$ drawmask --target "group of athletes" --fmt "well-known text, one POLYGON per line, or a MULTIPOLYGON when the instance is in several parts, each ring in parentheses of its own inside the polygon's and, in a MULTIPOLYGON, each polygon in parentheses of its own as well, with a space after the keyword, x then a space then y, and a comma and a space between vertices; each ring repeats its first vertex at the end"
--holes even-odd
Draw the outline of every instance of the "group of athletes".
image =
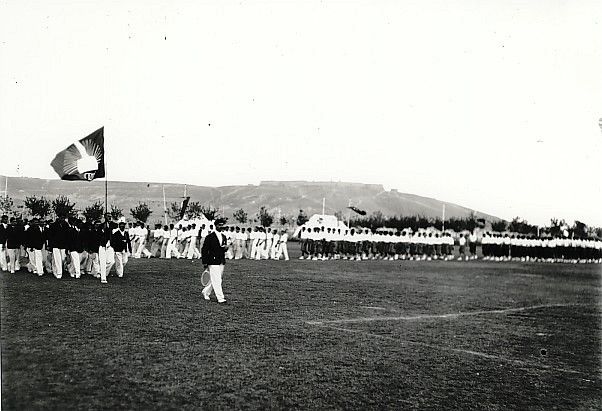
MULTIPOLYGON (((214 222, 204 219, 185 220, 165 226, 158 225, 152 230, 142 222, 128 223, 123 218, 115 222, 107 213, 102 221, 87 221, 77 218, 62 218, 46 221, 36 219, 24 220, 4 215, 0 220, 0 269, 11 273, 25 269, 40 276, 50 272, 59 280, 66 271, 71 277, 78 278, 83 274, 93 275, 105 283, 113 266, 117 276, 122 277, 129 258, 175 258, 200 259, 205 238, 216 230, 214 222)), ((478 258, 477 244, 481 245, 482 259, 494 261, 526 261, 580 263, 602 263, 602 241, 592 239, 539 237, 485 232, 481 235, 465 233, 459 234, 429 230, 414 232, 408 229, 377 231, 364 228, 339 228, 302 225, 292 235, 301 242, 301 260, 326 260, 337 259, 357 261, 368 260, 473 260, 478 258)), ((289 234, 287 230, 259 227, 228 226, 219 228, 226 241, 225 259, 289 260, 288 247, 289 234)))
POLYGON ((474 233, 461 233, 457 236, 449 232, 441 232, 433 230, 426 230, 413 233, 409 229, 403 230, 376 231, 364 228, 345 228, 307 227, 303 226, 296 233, 301 243, 301 255, 298 259, 321 260, 339 259, 359 261, 366 260, 460 260, 466 261, 478 259, 477 244, 481 243, 483 260, 496 261, 524 261, 582 263, 602 263, 602 241, 589 239, 579 239, 540 237, 485 232, 481 237, 474 233))
MULTIPOLYGON (((140 225, 129 229, 130 235, 134 249, 138 250, 133 257, 137 258, 142 257, 199 259, 201 255, 202 246, 207 236, 215 231, 215 223, 209 220, 193 219, 167 225, 156 225, 154 230, 149 230, 140 225)), ((288 230, 282 230, 259 227, 224 226, 220 228, 227 242, 228 248, 225 254, 225 259, 289 260, 288 247, 288 230)))
MULTIPOLYGON (((142 222, 127 223, 123 217, 115 221, 108 213, 102 221, 87 221, 83 218, 66 217, 53 220, 25 219, 3 215, 0 219, 0 270, 11 273, 26 270, 39 276, 49 273, 60 280, 65 272, 77 279, 87 273, 106 283, 113 266, 116 277, 122 277, 129 258, 177 258, 202 259, 201 250, 206 237, 217 230, 215 223, 208 220, 184 220, 178 223, 164 226, 159 225, 152 231, 142 222)), ((284 230, 257 228, 219 227, 226 240, 227 251, 224 256, 228 259, 250 258, 255 259, 289 260, 287 244, 289 234, 284 230)))
POLYGON ((100 279, 102 283, 107 283, 107 276, 114 265, 116 276, 122 277, 129 257, 132 253, 132 247, 124 219, 113 221, 107 214, 104 221, 87 222, 77 218, 67 217, 45 221, 34 218, 30 220, 3 215, 0 219, 0 269, 12 273, 25 269, 39 276, 50 273, 60 280, 66 271, 72 278, 80 278, 82 274, 90 274, 100 279))

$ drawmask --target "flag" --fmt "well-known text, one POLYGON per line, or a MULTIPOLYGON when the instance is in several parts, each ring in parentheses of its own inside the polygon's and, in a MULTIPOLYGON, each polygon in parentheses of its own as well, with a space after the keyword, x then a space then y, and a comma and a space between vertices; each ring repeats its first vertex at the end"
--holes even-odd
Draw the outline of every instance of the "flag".
POLYGON ((185 214, 188 204, 190 197, 185 197, 185 199, 183 200, 180 212, 180 220, 182 220, 185 214))
POLYGON ((51 163, 52 167, 62 180, 85 180, 90 181, 99 178, 105 177, 104 150, 104 127, 101 128, 84 138, 75 142, 68 147, 57 154, 51 163))
POLYGON ((366 215, 366 211, 356 208, 358 207, 353 206, 349 206, 348 208, 357 213, 363 216, 366 215))

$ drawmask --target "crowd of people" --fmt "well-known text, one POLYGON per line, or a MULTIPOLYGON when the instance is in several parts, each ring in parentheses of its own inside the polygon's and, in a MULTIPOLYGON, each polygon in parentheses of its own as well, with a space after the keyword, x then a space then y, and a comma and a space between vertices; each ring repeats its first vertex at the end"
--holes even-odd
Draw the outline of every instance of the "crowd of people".
POLYGON ((529 261, 575 263, 602 263, 602 241, 592 239, 557 237, 541 237, 513 234, 485 233, 481 240, 483 259, 495 261, 529 261))
MULTIPOLYGON (((37 218, 25 219, 3 215, 0 219, 0 270, 13 273, 24 269, 39 276, 50 273, 58 279, 62 278, 64 272, 77 279, 86 274, 99 278, 103 284, 114 266, 116 276, 122 277, 129 258, 176 258, 201 259, 201 250, 206 237, 216 230, 214 222, 207 220, 191 220, 163 226, 157 225, 152 231, 143 222, 127 223, 123 217, 115 222, 108 213, 102 221, 87 221, 82 218, 67 217, 44 221, 37 218)), ((289 260, 287 244, 289 235, 286 230, 230 226, 220 228, 227 242, 226 259, 256 259, 289 260)))
POLYGON ((107 214, 104 221, 86 222, 76 218, 59 218, 55 220, 43 221, 36 218, 27 220, 3 215, 0 219, 0 269, 12 273, 25 269, 39 276, 50 273, 60 280, 65 272, 74 278, 80 278, 82 274, 90 274, 100 279, 102 283, 107 283, 107 276, 114 265, 116 276, 122 277, 129 257, 132 253, 132 246, 124 218, 115 223, 107 214), (21 267, 22 257, 26 258, 26 267, 21 267))
MULTIPOLYGON (((201 259, 203 244, 208 235, 216 230, 215 223, 206 219, 185 220, 164 226, 157 224, 153 230, 141 222, 128 223, 122 218, 115 222, 108 213, 102 222, 69 217, 46 221, 35 218, 30 220, 2 215, 0 222, 0 269, 12 273, 24 269, 41 276, 45 273, 51 273, 59 280, 66 271, 73 279, 85 274, 93 275, 105 283, 113 266, 117 276, 122 277, 129 258, 172 258, 201 259)), ((436 230, 373 230, 365 228, 341 228, 302 225, 292 235, 300 242, 301 260, 326 260, 337 259, 357 261, 368 260, 473 260, 478 258, 477 244, 481 245, 482 260, 501 261, 526 261, 580 263, 602 263, 602 241, 589 239, 527 236, 508 233, 462 233, 440 232, 436 230)), ((287 230, 259 227, 225 226, 220 229, 227 242, 226 259, 289 260, 288 245, 289 235, 287 230)))
MULTIPOLYGON (((192 220, 183 220, 177 223, 163 226, 159 224, 152 230, 145 229, 142 224, 129 230, 133 245, 136 250, 135 258, 146 257, 167 258, 165 259, 178 258, 196 259, 201 258, 201 249, 206 237, 215 230, 215 223, 209 220, 194 219, 192 220)), ((228 249, 225 254, 225 259, 254 259, 289 260, 288 249, 288 230, 282 230, 259 227, 226 226, 221 228, 228 245, 228 249)))
POLYGON ((461 233, 456 236, 449 232, 441 232, 433 230, 418 231, 413 233, 409 230, 379 231, 362 228, 345 228, 307 227, 303 226, 296 233, 301 243, 301 255, 298 259, 321 260, 338 259, 359 261, 380 259, 385 260, 474 260, 478 258, 477 245, 481 243, 483 260, 496 261, 526 261, 580 263, 602 263, 602 241, 589 239, 577 239, 527 236, 523 235, 491 233, 485 232, 481 237, 474 233, 461 233))

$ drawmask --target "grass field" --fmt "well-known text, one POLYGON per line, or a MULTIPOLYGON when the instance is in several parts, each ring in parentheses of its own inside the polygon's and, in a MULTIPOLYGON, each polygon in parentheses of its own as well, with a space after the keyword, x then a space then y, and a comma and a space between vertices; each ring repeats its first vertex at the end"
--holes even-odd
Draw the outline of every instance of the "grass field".
POLYGON ((599 409, 602 397, 601 270, 599 265, 563 265, 480 262, 302 261, 237 261, 227 263, 224 285, 229 306, 202 300, 199 263, 180 260, 132 260, 123 279, 110 277, 107 286, 92 278, 56 280, 49 275, 39 278, 27 273, 1 274, 2 409, 193 409, 322 408, 335 409, 538 409, 542 410, 599 409))

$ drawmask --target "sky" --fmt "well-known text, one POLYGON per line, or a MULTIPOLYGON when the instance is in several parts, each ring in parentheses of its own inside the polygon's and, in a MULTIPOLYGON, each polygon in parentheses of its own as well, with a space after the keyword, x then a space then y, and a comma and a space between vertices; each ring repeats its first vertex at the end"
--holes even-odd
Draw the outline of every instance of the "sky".
POLYGON ((210 186, 256 184, 263 180, 296 180, 376 183, 405 192, 452 202, 507 219, 519 216, 535 224, 547 224, 552 216, 602 226, 602 57, 602 2, 542 0, 368 1, 11 1, 0 1, 0 175, 57 178, 49 163, 57 152, 104 125, 108 180, 168 182, 210 186))

